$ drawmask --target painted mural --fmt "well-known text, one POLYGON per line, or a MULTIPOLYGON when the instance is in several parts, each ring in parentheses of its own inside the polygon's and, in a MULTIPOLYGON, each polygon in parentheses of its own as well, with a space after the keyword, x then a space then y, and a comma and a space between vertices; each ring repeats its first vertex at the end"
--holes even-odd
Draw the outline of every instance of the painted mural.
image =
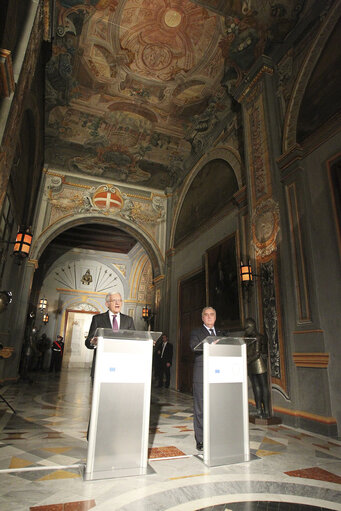
POLYGON ((284 0, 275 4, 269 0, 236 0, 227 2, 222 12, 217 11, 210 2, 193 2, 189 0, 57 0, 57 26, 52 55, 46 69, 46 163, 57 170, 62 170, 161 189, 175 188, 227 124, 226 120, 231 113, 230 89, 238 84, 258 56, 284 37, 298 20, 305 2, 284 0))

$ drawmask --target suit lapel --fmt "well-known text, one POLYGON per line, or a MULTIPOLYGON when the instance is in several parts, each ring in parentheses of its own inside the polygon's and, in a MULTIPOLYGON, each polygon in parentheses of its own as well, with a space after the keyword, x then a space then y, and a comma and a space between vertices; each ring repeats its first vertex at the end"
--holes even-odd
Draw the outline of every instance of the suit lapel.
POLYGON ((126 324, 126 319, 125 315, 121 313, 120 316, 120 329, 123 329, 124 330, 127 325, 126 324))
POLYGON ((110 320, 109 312, 108 310, 105 314, 105 320, 106 324, 107 324, 105 328, 111 328, 112 330, 112 326, 110 320))
POLYGON ((208 330, 207 330, 205 326, 202 326, 202 340, 203 340, 208 336, 210 335, 208 330))

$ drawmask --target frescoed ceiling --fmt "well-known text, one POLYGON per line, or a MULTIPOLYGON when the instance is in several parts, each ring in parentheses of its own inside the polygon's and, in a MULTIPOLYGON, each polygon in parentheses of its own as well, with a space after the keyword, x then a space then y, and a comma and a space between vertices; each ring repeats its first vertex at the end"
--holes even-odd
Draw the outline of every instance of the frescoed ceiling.
POLYGON ((177 186, 214 138, 223 128, 231 113, 232 100, 229 91, 240 82, 257 58, 283 40, 298 21, 304 10, 305 0, 216 0, 200 1, 178 0, 57 0, 56 35, 53 42, 52 55, 46 70, 46 163, 53 168, 77 173, 165 190, 177 186))

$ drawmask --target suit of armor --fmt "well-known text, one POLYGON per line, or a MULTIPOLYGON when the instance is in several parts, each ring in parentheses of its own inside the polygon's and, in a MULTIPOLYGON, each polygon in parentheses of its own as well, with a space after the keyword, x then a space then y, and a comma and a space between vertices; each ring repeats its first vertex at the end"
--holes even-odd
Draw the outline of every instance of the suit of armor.
POLYGON ((245 332, 247 347, 247 359, 248 373, 252 386, 256 404, 256 412, 257 416, 264 418, 270 417, 270 397, 268 381, 266 357, 267 357, 267 347, 265 337, 257 331, 255 321, 251 318, 247 318, 245 322, 245 332))

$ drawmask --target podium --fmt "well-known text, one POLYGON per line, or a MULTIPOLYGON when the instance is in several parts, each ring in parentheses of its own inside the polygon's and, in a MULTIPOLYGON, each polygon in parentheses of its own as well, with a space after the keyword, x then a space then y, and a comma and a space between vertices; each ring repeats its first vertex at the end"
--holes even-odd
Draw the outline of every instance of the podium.
POLYGON ((147 474, 150 403, 152 368, 153 341, 160 337, 161 332, 121 330, 115 332, 110 329, 97 328, 95 335, 98 339, 89 432, 87 459, 84 475, 84 480, 102 479, 135 475, 147 474))
POLYGON ((204 435, 204 442, 203 461, 208 466, 215 466, 250 461, 249 437, 247 367, 246 345, 242 337, 217 337, 209 336, 194 349, 204 351, 204 378, 203 401, 204 419, 203 423, 204 435))

